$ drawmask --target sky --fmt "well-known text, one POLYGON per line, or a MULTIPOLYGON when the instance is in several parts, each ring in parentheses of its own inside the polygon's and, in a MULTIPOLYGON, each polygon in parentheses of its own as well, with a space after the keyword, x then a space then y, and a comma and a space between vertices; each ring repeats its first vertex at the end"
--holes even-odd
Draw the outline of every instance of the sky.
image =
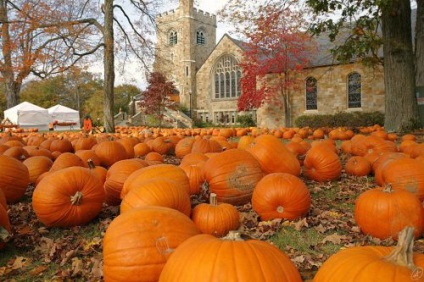
MULTIPOLYGON (((143 89, 146 87, 146 82, 141 79, 139 68, 136 62, 132 64, 127 64, 125 69, 125 73, 121 75, 120 71, 116 71, 115 76, 115 87, 126 83, 130 84, 134 84, 143 89)), ((195 7, 204 11, 211 13, 216 14, 218 10, 222 8, 229 0, 196 0, 195 3, 195 7)), ((217 40, 221 39, 222 36, 231 29, 231 27, 218 22, 217 25, 217 40)), ((102 76, 103 65, 99 64, 96 64, 89 68, 89 71, 100 74, 102 76)), ((168 7, 164 8, 164 11, 170 10, 177 7, 179 4, 175 4, 168 7)))

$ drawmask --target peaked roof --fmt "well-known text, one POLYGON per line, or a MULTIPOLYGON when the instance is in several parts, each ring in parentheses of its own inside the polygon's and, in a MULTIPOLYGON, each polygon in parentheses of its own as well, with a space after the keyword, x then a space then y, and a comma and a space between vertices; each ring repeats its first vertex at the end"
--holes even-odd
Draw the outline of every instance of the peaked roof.
POLYGON ((38 106, 26 101, 23 102, 13 107, 6 110, 7 111, 16 111, 20 110, 27 111, 33 110, 32 111, 36 110, 41 111, 46 111, 46 109, 39 106, 38 106))
POLYGON ((60 112, 65 113, 78 112, 78 111, 68 107, 59 104, 48 108, 48 112, 51 113, 55 113, 60 112))

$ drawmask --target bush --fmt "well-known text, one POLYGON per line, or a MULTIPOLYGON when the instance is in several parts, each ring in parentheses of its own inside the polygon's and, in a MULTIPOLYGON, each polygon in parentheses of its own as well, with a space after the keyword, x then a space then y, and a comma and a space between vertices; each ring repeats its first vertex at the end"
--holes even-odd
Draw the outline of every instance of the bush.
POLYGON ((240 124, 241 127, 251 127, 256 126, 256 124, 251 115, 245 114, 247 115, 238 115, 236 119, 236 122, 240 124))
POLYGON ((294 124, 298 127, 309 127, 313 128, 328 127, 352 127, 371 126, 377 124, 383 126, 384 124, 384 114, 381 112, 359 112, 339 112, 332 115, 328 114, 322 115, 317 114, 313 115, 304 115, 297 117, 294 124))

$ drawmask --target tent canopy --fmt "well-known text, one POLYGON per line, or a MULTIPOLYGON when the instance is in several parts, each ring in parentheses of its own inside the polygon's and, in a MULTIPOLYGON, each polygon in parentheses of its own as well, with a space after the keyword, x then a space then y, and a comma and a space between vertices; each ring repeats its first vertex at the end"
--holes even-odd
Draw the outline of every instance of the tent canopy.
POLYGON ((50 122, 50 118, 47 109, 38 106, 26 101, 4 111, 4 118, 8 118, 11 122, 20 126, 20 127, 33 128, 37 128, 40 130, 44 130, 48 129, 48 123, 50 122))
POLYGON ((80 126, 80 118, 79 113, 78 111, 68 107, 59 104, 48 108, 48 112, 50 117, 50 122, 59 123, 76 123, 75 127, 79 128, 80 126))

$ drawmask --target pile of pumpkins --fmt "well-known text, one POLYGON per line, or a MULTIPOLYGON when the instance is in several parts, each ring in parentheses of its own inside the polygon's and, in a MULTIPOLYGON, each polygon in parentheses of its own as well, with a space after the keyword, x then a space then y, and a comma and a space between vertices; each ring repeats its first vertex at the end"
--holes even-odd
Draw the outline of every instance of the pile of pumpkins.
POLYGON ((412 253, 413 240, 422 236, 424 228, 424 145, 418 142, 415 135, 393 136, 376 127, 373 131, 355 134, 347 129, 293 130, 228 129, 204 131, 170 130, 161 132, 154 130, 128 134, 121 133, 90 135, 79 133, 31 133, 24 135, 2 134, 0 141, 0 247, 4 247, 6 236, 12 236, 6 205, 21 201, 31 183, 35 186, 32 196, 32 205, 38 220, 48 227, 69 227, 86 224, 94 219, 105 205, 120 206, 120 214, 109 225, 103 240, 104 281, 302 281, 299 272, 286 254, 268 242, 250 239, 245 241, 239 232, 240 217, 236 207, 250 202, 262 220, 281 218, 292 220, 306 216, 311 206, 309 189, 301 177, 319 182, 336 181, 344 173, 355 176, 374 175, 377 187, 366 191, 358 197, 355 209, 355 219, 362 232, 382 239, 391 238, 398 240, 398 247, 356 247, 337 252, 320 268, 314 281, 366 281, 361 278, 380 274, 378 281, 400 281, 418 274, 424 263, 424 255, 412 253), (178 165, 164 163, 164 155, 173 154, 181 160, 178 165), (210 200, 193 206, 192 195, 203 195, 210 200), (373 261, 375 267, 365 267, 373 261), (384 279, 396 275, 396 280, 384 279), (346 159, 342 161, 341 152, 346 159))

